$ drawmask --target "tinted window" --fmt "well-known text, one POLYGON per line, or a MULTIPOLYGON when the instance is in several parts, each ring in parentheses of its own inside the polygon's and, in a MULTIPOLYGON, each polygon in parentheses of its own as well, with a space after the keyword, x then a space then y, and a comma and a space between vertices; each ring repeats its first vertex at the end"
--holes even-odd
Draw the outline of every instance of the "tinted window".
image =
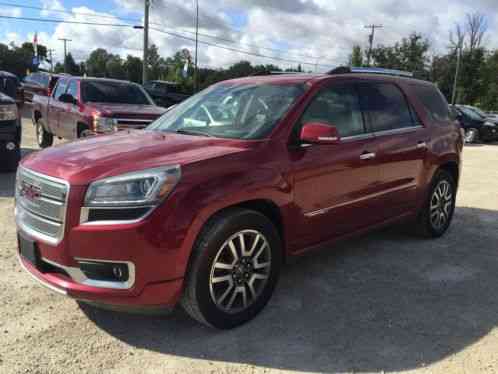
POLYGON ((450 113, 447 101, 441 93, 435 87, 424 85, 412 85, 412 90, 423 105, 430 119, 437 122, 445 122, 450 121, 450 113))
POLYGON ((67 81, 64 79, 60 79, 57 85, 54 93, 53 98, 57 100, 59 99, 61 95, 65 93, 67 86, 67 81))
POLYGON ((414 126, 414 122, 405 98, 400 89, 395 85, 387 83, 378 83, 374 84, 363 84, 359 85, 361 101, 363 110, 368 119, 373 131, 385 131, 414 126))
POLYGON ((38 80, 41 85, 45 87, 48 87, 49 81, 49 76, 46 74, 40 74, 39 78, 38 80))
POLYGON ((331 125, 336 126, 341 137, 345 137, 357 135, 364 133, 364 125, 357 92, 353 86, 346 85, 344 86, 335 86, 322 90, 313 100, 306 110, 301 120, 301 125, 311 122, 318 122, 331 125))
POLYGON ((125 82, 95 81, 83 81, 81 85, 82 97, 83 102, 115 103, 120 104, 151 105, 151 103, 141 88, 137 85, 125 82))
POLYGON ((76 80, 71 80, 68 86, 67 93, 71 95, 75 98, 77 99, 78 97, 78 85, 76 80))

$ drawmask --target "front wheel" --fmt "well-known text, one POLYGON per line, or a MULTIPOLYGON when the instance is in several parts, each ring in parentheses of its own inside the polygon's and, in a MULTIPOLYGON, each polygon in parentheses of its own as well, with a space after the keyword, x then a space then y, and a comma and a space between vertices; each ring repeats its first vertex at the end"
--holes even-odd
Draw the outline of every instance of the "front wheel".
POLYGON ((478 142, 479 136, 479 131, 475 128, 470 128, 466 130, 465 129, 465 134, 464 139, 466 143, 474 143, 478 142))
POLYGON ((45 148, 50 147, 53 143, 53 135, 47 131, 45 129, 42 122, 41 123, 41 119, 40 119, 35 123, 36 131, 37 142, 40 148, 45 148))
POLYGON ((186 285, 181 303, 188 314, 203 324, 222 329, 233 328, 246 322, 253 318, 262 310, 269 300, 278 280, 282 258, 282 251, 280 237, 272 222, 265 216, 257 212, 243 209, 231 209, 212 218, 202 231, 194 247, 190 266, 186 279, 186 285))
POLYGON ((419 217, 418 224, 419 231, 425 236, 436 238, 441 236, 446 232, 450 225, 454 214, 456 195, 456 183, 451 174, 444 170, 439 170, 433 179, 428 199, 419 217))

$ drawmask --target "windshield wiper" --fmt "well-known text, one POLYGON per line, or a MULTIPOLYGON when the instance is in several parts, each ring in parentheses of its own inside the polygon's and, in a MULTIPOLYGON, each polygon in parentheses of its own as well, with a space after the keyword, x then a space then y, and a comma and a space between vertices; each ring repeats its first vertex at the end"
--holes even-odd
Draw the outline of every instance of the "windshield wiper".
POLYGON ((209 137, 213 137, 213 136, 207 133, 200 131, 190 130, 180 129, 175 132, 177 133, 187 135, 202 136, 209 137))

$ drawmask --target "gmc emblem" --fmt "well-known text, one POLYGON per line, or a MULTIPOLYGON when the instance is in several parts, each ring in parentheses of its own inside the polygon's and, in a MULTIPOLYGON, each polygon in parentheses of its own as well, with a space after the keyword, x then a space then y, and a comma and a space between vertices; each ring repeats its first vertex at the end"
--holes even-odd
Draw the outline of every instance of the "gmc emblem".
POLYGON ((41 196, 41 188, 38 186, 32 185, 25 182, 21 182, 21 186, 20 188, 19 195, 31 201, 33 201, 38 200, 41 196))

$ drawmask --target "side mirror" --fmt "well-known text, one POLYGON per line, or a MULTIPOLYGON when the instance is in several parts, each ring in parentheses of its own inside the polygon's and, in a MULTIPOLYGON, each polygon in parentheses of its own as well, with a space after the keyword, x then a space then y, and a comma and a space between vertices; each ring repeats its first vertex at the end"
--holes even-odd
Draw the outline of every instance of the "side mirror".
POLYGON ((59 101, 65 103, 76 105, 77 104, 77 100, 70 94, 69 94, 65 93, 67 94, 63 94, 59 97, 59 101))
POLYGON ((311 122, 303 125, 300 136, 300 140, 304 143, 318 144, 329 145, 336 144, 340 143, 340 136, 338 131, 336 127, 332 125, 329 125, 317 122, 311 122))

